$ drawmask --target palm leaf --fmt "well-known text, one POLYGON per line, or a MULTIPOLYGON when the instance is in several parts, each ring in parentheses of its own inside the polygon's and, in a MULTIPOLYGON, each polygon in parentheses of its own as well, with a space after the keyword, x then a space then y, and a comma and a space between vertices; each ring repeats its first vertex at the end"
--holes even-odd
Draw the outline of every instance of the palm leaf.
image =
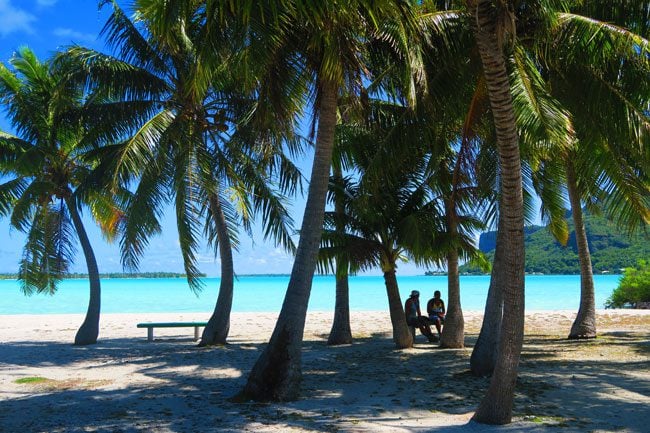
POLYGON ((75 253, 74 230, 64 205, 62 201, 58 206, 48 206, 42 207, 35 213, 23 252, 23 256, 20 263, 19 276, 21 283, 21 288, 25 294, 31 295, 35 292, 43 292, 54 293, 58 282, 69 272, 69 264, 73 261, 75 253))

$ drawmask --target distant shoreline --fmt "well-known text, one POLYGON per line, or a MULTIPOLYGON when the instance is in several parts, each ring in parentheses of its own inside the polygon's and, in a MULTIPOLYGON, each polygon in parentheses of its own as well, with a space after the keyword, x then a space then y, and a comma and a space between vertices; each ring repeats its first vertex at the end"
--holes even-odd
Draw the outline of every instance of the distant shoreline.
MULTIPOLYGON (((186 274, 166 272, 141 272, 139 273, 102 273, 99 275, 100 279, 145 279, 168 278, 187 278, 186 274)), ((84 279, 88 279, 88 274, 80 273, 67 274, 63 279, 65 280, 84 279)), ((18 279, 18 274, 4 273, 0 275, 0 280, 14 280, 18 279)), ((198 277, 203 278, 207 277, 207 274, 202 274, 198 277)))
MULTIPOLYGON (((185 279, 187 274, 156 272, 146 272, 144 273, 112 273, 100 274, 100 279, 104 280, 111 279, 185 279)), ((262 277, 273 278, 289 278, 291 274, 237 274, 236 278, 262 277)), ((447 272, 425 272, 424 274, 410 275, 401 275, 401 277, 447 277, 447 272)), ((526 273, 525 276, 579 276, 579 273, 574 274, 552 273, 548 274, 540 273, 526 273)), ((63 278, 63 280, 79 280, 88 279, 88 274, 72 274, 63 278)), ((0 281, 5 280, 18 280, 17 274, 10 274, 0 274, 0 281)), ((465 277, 478 276, 489 277, 490 273, 461 273, 460 276, 465 277)), ((381 277, 381 275, 350 275, 349 278, 362 277, 381 277)), ((593 275, 604 275, 619 276, 623 273, 612 273, 604 272, 593 275)), ((210 276, 203 274, 198 278, 220 278, 219 275, 210 276)), ((315 274, 314 277, 330 277, 333 275, 327 274, 315 274)))

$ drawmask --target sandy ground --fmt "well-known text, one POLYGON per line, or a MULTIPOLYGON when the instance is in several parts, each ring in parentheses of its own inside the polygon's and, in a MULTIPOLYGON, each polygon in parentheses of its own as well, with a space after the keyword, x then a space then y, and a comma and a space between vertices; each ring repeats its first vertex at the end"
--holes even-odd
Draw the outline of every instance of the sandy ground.
POLYGON ((224 347, 196 348, 190 328, 156 330, 154 343, 146 342, 146 330, 135 328, 138 322, 207 320, 206 314, 107 314, 102 317, 99 344, 81 348, 70 345, 82 315, 0 316, 0 432, 249 432, 511 432, 515 431, 550 432, 650 432, 650 311, 609 310, 598 313, 599 339, 579 342, 565 340, 575 313, 569 311, 527 313, 526 334, 512 424, 498 427, 480 425, 469 421, 488 384, 488 379, 473 378, 468 371, 469 356, 480 326, 480 313, 465 313, 467 349, 442 350, 419 334, 413 349, 395 350, 390 337, 390 322, 387 312, 352 313, 354 344, 331 348, 325 344, 333 313, 310 313, 307 318, 303 359, 303 389, 300 401, 278 404, 232 403, 227 400, 241 389, 252 366, 271 333, 277 316, 270 314, 235 313, 232 318, 230 343, 224 347))

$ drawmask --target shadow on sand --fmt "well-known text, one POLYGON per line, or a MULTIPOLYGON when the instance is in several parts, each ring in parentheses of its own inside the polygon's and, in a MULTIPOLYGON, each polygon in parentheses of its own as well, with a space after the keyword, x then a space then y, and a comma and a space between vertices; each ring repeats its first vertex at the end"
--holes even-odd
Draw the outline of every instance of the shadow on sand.
MULTIPOLYGON (((353 345, 329 347, 322 341, 308 341, 304 344, 302 398, 295 402, 274 404, 248 403, 238 404, 227 401, 243 387, 246 377, 264 344, 236 340, 223 347, 199 348, 190 340, 159 340, 152 344, 130 339, 107 339, 94 346, 83 347, 54 343, 15 342, 0 345, 0 368, 4 382, 14 390, 0 393, 0 432, 129 432, 148 431, 171 432, 238 432, 243 430, 280 431, 295 429, 314 432, 390 430, 391 423, 400 421, 400 431, 424 431, 417 417, 430 419, 425 431, 486 431, 485 426, 465 422, 478 405, 490 379, 473 377, 467 370, 471 349, 443 350, 418 338, 414 349, 403 351, 394 350, 391 339, 383 335, 355 340, 353 345), (45 368, 67 378, 17 386, 15 371, 44 375, 45 368), (463 415, 465 421, 456 426, 435 424, 436 415, 463 415)), ((616 430, 626 426, 628 432, 647 431, 646 418, 650 388, 648 360, 623 363, 598 355, 598 351, 625 350, 647 356, 649 347, 648 335, 620 333, 582 344, 539 336, 527 336, 523 353, 514 412, 533 431, 616 430), (578 355, 587 350, 584 360, 567 359, 561 354, 573 351, 578 355), (633 371, 646 373, 630 375, 633 371)), ((486 429, 492 431, 518 431, 520 424, 486 429)))

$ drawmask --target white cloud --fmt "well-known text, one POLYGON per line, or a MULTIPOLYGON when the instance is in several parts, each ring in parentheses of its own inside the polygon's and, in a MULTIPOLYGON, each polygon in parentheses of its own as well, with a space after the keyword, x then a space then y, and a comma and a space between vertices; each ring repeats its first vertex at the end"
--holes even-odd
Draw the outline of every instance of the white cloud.
POLYGON ((15 32, 20 32, 33 33, 34 31, 31 25, 32 22, 36 21, 36 17, 30 14, 26 11, 18 8, 11 4, 11 0, 0 0, 0 36, 5 36, 15 32))
POLYGON ((292 255, 283 249, 278 247, 273 250, 269 253, 270 256, 276 258, 288 258, 292 257, 292 255))
POLYGON ((96 37, 94 34, 84 33, 76 31, 72 29, 66 28, 56 28, 53 32, 54 35, 60 37, 68 38, 72 40, 91 42, 95 41, 96 37))
POLYGON ((47 7, 52 6, 57 3, 58 0, 37 0, 37 2, 38 6, 47 7))
POLYGON ((196 259, 197 263, 208 263, 210 264, 215 263, 215 259, 214 255, 210 254, 202 255, 204 254, 196 254, 196 259))

